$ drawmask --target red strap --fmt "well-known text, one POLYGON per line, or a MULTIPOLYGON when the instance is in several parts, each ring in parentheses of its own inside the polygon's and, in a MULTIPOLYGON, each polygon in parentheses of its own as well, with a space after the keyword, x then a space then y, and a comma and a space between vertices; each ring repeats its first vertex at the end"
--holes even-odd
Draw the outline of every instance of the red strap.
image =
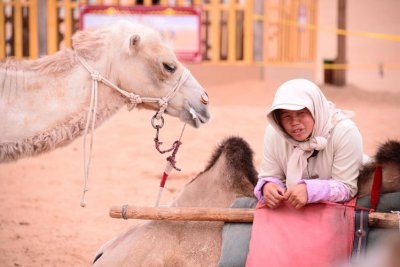
POLYGON ((375 210, 379 200, 379 195, 381 187, 382 181, 382 170, 381 166, 377 165, 375 168, 374 176, 373 181, 371 192, 371 208, 375 210))
POLYGON ((364 210, 369 212, 373 211, 373 209, 365 207, 353 205, 356 203, 356 198, 353 198, 353 199, 345 203, 338 203, 329 201, 325 201, 325 200, 318 202, 320 203, 329 205, 340 206, 348 207, 353 208, 357 210, 364 210), (352 201, 354 202, 351 202, 352 201))
POLYGON ((168 175, 165 171, 163 174, 163 175, 162 179, 160 183, 160 187, 164 188, 165 183, 167 179, 168 175))

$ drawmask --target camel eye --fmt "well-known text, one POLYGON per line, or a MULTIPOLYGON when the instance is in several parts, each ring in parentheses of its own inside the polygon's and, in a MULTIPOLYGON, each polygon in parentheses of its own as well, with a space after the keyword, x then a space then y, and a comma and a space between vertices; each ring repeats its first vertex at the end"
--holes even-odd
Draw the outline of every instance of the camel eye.
POLYGON ((176 66, 175 66, 171 64, 165 63, 163 63, 163 66, 165 70, 172 74, 173 73, 176 71, 176 66))

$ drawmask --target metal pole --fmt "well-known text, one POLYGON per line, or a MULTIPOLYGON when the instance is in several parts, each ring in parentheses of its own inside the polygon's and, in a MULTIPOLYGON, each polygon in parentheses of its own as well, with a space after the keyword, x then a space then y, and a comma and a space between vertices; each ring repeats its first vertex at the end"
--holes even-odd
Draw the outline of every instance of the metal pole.
MULTIPOLYGON (((335 64, 346 64, 346 35, 344 34, 340 34, 338 35, 337 48, 337 57, 335 61, 335 64)), ((346 6, 347 0, 338 0, 338 28, 341 29, 345 30, 346 28, 346 6)), ((342 86, 346 85, 346 70, 344 69, 337 69, 333 71, 333 84, 335 85, 342 86)))

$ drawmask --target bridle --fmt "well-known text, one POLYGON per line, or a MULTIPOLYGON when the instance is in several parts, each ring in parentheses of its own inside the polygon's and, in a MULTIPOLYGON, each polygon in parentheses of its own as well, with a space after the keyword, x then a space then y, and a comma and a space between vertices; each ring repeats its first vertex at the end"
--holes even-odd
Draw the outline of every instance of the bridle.
POLYGON ((96 117, 98 100, 98 83, 100 82, 117 91, 122 95, 129 99, 128 110, 131 110, 139 104, 146 102, 151 103, 158 103, 159 109, 154 116, 152 121, 161 119, 163 122, 163 115, 167 107, 169 102, 176 94, 179 89, 186 81, 190 75, 190 71, 183 66, 183 71, 179 79, 172 89, 163 97, 159 98, 151 97, 144 97, 120 88, 103 76, 96 70, 95 70, 87 63, 85 59, 76 54, 77 58, 85 69, 90 73, 92 81, 90 104, 85 127, 83 139, 84 161, 84 187, 80 205, 84 208, 86 206, 85 201, 85 193, 88 191, 87 184, 89 173, 89 168, 91 160, 91 155, 93 144, 94 129, 96 117), (86 145, 86 137, 90 126, 90 134, 91 136, 89 149, 89 153, 87 156, 86 145))
POLYGON ((130 106, 127 108, 130 110, 134 108, 139 104, 147 102, 150 103, 158 103, 160 108, 157 114, 157 120, 162 116, 166 109, 170 100, 174 97, 179 88, 184 84, 190 75, 190 72, 187 68, 183 67, 183 71, 179 79, 175 85, 165 96, 160 98, 150 97, 144 97, 136 94, 132 92, 129 92, 119 87, 100 74, 100 73, 92 68, 86 61, 86 60, 78 55, 76 55, 79 61, 90 74, 92 79, 92 95, 93 93, 93 88, 98 88, 98 82, 101 82, 113 89, 114 89, 124 96, 130 100, 130 106))

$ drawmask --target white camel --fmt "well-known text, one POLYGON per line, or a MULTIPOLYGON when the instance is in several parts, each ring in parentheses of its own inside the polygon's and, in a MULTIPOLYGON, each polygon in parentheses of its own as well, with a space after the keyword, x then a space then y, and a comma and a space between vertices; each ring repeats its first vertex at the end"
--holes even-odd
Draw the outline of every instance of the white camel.
POLYGON ((196 80, 177 59, 172 50, 162 39, 158 32, 146 26, 127 22, 120 22, 112 26, 91 31, 86 30, 78 32, 73 36, 73 49, 65 49, 53 55, 36 60, 20 61, 9 59, 0 64, 0 163, 16 160, 22 157, 36 155, 68 144, 88 130, 96 128, 125 104, 131 109, 136 106, 147 109, 158 110, 157 119, 164 113, 174 116, 191 125, 197 127, 209 120, 208 97, 205 91, 196 80))

